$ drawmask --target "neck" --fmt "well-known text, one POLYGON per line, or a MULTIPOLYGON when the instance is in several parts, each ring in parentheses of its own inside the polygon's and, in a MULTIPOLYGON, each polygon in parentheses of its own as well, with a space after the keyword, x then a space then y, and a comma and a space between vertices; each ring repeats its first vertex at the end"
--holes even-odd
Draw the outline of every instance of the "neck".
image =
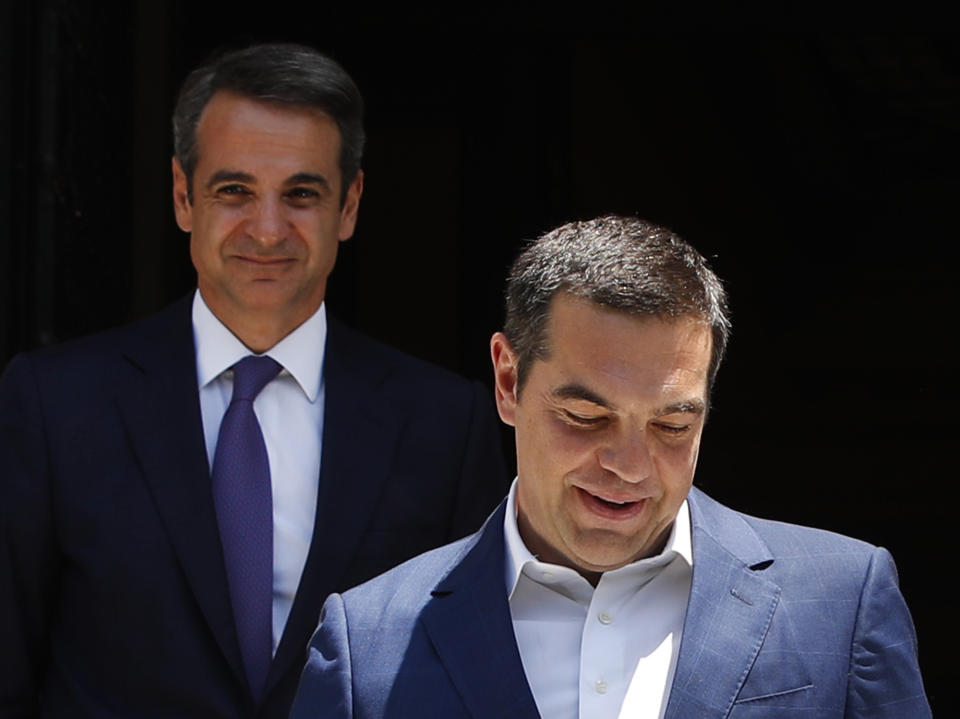
POLYGON ((201 291, 201 295, 211 312, 253 353, 260 354, 268 351, 312 316, 318 309, 319 305, 296 312, 281 313, 274 310, 238 309, 211 304, 201 291))
POLYGON ((241 318, 220 318, 226 327, 248 348, 256 354, 262 354, 272 348, 306 321, 314 312, 306 314, 289 316, 246 314, 241 318))

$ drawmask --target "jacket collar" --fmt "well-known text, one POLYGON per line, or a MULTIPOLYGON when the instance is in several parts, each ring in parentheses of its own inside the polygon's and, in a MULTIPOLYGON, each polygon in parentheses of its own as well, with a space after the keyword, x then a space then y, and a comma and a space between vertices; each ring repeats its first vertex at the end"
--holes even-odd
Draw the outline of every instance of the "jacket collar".
MULTIPOLYGON (((125 330, 123 353, 127 363, 117 380, 117 400, 130 441, 189 585, 211 630, 240 683, 247 687, 234 625, 212 495, 210 473, 203 436, 191 318, 192 293, 162 312, 125 330)), ((367 526, 342 507, 361 505, 377 494, 387 475, 400 430, 399 421, 378 396, 378 389, 392 369, 370 359, 354 333, 329 315, 324 361, 325 415, 322 459, 314 534, 298 591, 267 680, 269 692, 289 671, 296 671, 305 661, 305 645, 316 626, 322 599, 337 589, 367 526)))
POLYGON ((765 577, 764 572, 774 561, 770 550, 743 517, 721 505, 694 487, 688 497, 692 518, 694 564, 692 585, 679 653, 665 719, 681 719, 692 716, 708 719, 719 719, 727 716, 762 646, 780 596, 780 587, 765 577))
POLYGON ((503 527, 505 505, 504 501, 488 519, 483 528, 466 543, 452 570, 438 583, 420 617, 439 656, 470 713, 478 719, 495 716, 536 719, 540 716, 526 679, 514 635, 504 582, 505 550, 503 527))
POLYGON ((379 388, 393 370, 381 362, 372 361, 355 333, 328 314, 324 366, 324 423, 321 464, 314 532, 301 580, 268 680, 268 689, 290 671, 296 671, 306 661, 306 645, 317 624, 321 605, 328 594, 345 589, 341 583, 372 517, 367 514, 344 511, 345 507, 364 506, 377 496, 389 475, 390 465, 402 428, 394 410, 385 403, 379 393, 379 388))
MULTIPOLYGON (((760 649, 779 600, 780 588, 763 574, 774 561, 770 549, 743 518, 694 488, 688 497, 693 531, 694 574, 677 664, 665 715, 666 719, 684 719, 691 716, 713 719, 726 718, 760 649)), ((439 656, 473 716, 538 717, 536 705, 526 681, 512 626, 505 586, 504 502, 454 558, 451 570, 436 586, 420 617, 439 656)))
POLYGON ((246 684, 234 625, 213 501, 208 462, 204 443, 197 382, 194 343, 190 318, 192 294, 159 313, 126 329, 122 353, 126 361, 116 379, 116 398, 129 440, 190 588, 207 622, 236 676, 246 684))

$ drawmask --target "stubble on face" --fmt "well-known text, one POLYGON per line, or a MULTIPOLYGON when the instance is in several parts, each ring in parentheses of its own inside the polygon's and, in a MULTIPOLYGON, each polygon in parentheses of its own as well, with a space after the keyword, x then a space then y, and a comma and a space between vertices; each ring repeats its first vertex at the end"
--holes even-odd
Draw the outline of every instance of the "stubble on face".
POLYGON ((323 300, 327 279, 335 262, 339 242, 352 236, 362 185, 362 173, 348 189, 344 203, 340 204, 339 131, 333 119, 318 111, 269 104, 225 92, 216 93, 204 111, 198 127, 198 158, 193 179, 193 199, 188 198, 184 173, 174 161, 174 198, 178 224, 191 234, 191 256, 198 274, 198 288, 209 307, 247 346, 260 351, 269 348, 314 313, 323 300))
POLYGON ((706 407, 706 379, 712 335, 706 323, 690 317, 667 321, 617 312, 568 295, 559 295, 552 303, 548 327, 549 357, 534 362, 521 396, 516 398, 503 419, 516 427, 518 459, 518 526, 528 547, 543 560, 570 566, 595 582, 599 574, 660 551, 679 508, 692 483, 706 407))

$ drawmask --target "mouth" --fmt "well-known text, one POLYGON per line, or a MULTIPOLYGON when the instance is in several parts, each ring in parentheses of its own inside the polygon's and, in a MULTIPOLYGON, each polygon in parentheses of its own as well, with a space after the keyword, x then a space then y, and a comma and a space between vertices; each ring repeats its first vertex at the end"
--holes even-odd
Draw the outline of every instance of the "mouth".
POLYGON ((295 260, 288 257, 245 255, 234 255, 233 259, 237 264, 233 265, 241 272, 253 279, 274 281, 284 277, 295 265, 295 260))
POLYGON ((576 486, 577 493, 582 503, 591 513, 607 519, 622 520, 633 518, 642 511, 646 503, 646 498, 633 500, 589 491, 576 486))
POLYGON ((237 255, 236 258, 242 262, 260 266, 277 266, 286 264, 292 262, 292 258, 282 257, 274 257, 268 256, 264 257, 258 256, 251 256, 237 255))

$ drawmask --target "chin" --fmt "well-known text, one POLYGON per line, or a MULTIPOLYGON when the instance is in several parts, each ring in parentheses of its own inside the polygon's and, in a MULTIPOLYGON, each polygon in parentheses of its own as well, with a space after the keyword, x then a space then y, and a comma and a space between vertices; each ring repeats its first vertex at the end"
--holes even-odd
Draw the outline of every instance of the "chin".
POLYGON ((594 546, 577 553, 576 564, 583 569, 592 572, 603 572, 619 568, 628 564, 639 558, 639 554, 624 546, 600 548, 594 546))
POLYGON ((275 280, 256 280, 245 286, 243 300, 245 305, 252 311, 277 311, 297 304, 294 300, 295 294, 286 284, 275 280))

